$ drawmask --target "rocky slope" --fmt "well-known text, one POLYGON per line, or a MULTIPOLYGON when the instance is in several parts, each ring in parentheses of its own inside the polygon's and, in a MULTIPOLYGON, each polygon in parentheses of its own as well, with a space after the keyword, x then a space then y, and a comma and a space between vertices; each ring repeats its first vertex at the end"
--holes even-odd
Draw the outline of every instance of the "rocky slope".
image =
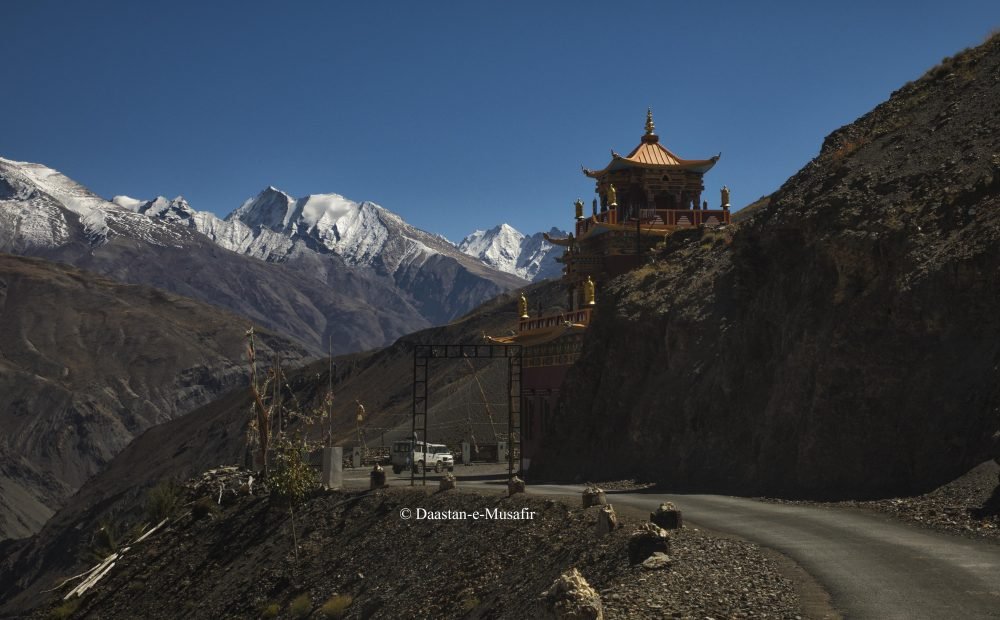
MULTIPOLYGON (((221 464, 243 464, 246 453, 246 437, 250 400, 246 389, 238 389, 186 415, 149 429, 130 444, 99 473, 91 478, 34 536, 7 547, 0 556, 0 603, 2 612, 33 605, 54 576, 77 573, 91 533, 103 520, 120 518, 121 514, 139 505, 147 489, 164 479, 183 479, 221 464)), ((410 434, 414 343, 482 343, 482 333, 503 334, 516 322, 516 299, 511 293, 483 305, 475 312, 451 324, 414 333, 381 350, 336 358, 334 367, 333 436, 351 445, 356 441, 355 398, 363 402, 368 413, 364 428, 371 443, 389 442, 410 434)), ((472 432, 480 442, 489 442, 495 427, 503 431, 507 415, 505 406, 495 405, 489 414, 483 412, 481 384, 491 400, 503 402, 506 385, 505 370, 475 359, 475 373, 469 363, 436 361, 430 377, 432 426, 431 441, 460 441, 472 432)), ((287 400, 297 402, 307 411, 323 405, 329 382, 329 360, 322 360, 288 372, 287 400)), ((529 286, 526 294, 545 308, 554 308, 566 298, 559 282, 549 281, 529 286)), ((315 439, 322 430, 313 428, 307 431, 315 439)))
MULTIPOLYGON (((0 539, 31 535, 87 480, 147 428, 176 417, 210 401, 246 381, 244 320, 212 307, 146 287, 122 285, 67 266, 0 253, 0 427, 4 431, 0 441, 0 539)), ((277 351, 293 365, 308 357, 308 348, 284 338, 262 334, 262 355, 277 351)))
MULTIPOLYGON (((333 493, 316 495, 296 511, 297 557, 287 510, 275 506, 265 497, 243 497, 198 520, 189 507, 182 508, 171 523, 128 550, 91 592, 67 605, 55 603, 31 616, 42 617, 57 606, 72 613, 65 617, 144 618, 307 617, 382 618, 425 617, 546 618, 551 604, 543 594, 560 575, 575 567, 593 590, 608 619, 661 616, 794 618, 803 614, 790 581, 782 575, 776 562, 748 543, 726 540, 688 529, 673 532, 669 569, 651 570, 627 562, 627 538, 639 523, 626 518, 624 527, 598 539, 593 533, 598 511, 538 498, 452 491, 431 494, 418 490, 392 488, 372 493, 333 493), (532 515, 532 520, 404 520, 398 516, 403 508, 448 513, 496 510, 532 515)), ((193 501, 200 495, 194 488, 188 496, 193 501)))
POLYGON ((141 201, 121 196, 110 203, 56 171, 41 165, 0 159, 0 250, 68 263, 124 282, 150 285, 216 305, 301 340, 317 350, 354 351, 386 345, 400 335, 457 317, 501 292, 524 284, 520 278, 496 271, 457 250, 447 241, 409 226, 397 216, 371 203, 358 204, 331 193, 295 200, 271 187, 246 203, 226 220, 195 210, 182 199, 141 201))
MULTIPOLYGON (((862 501, 854 500, 819 503, 832 508, 865 509, 879 512, 921 526, 954 534, 988 540, 1000 544, 1000 486, 998 480, 1000 465, 991 460, 981 464, 958 478, 922 495, 862 501)), ((769 500, 782 503, 803 504, 814 503, 798 500, 769 500)))
MULTIPOLYGON (((530 281, 536 281, 560 277, 562 273, 562 265, 555 260, 562 255, 562 249, 555 246, 544 239, 543 233, 525 235, 505 223, 488 230, 477 230, 464 238, 457 246, 460 251, 478 258, 486 264, 498 270, 513 274, 530 281)), ((551 237, 562 238, 566 237, 567 233, 553 227, 547 234, 551 237)))
POLYGON ((743 223, 722 232, 694 231, 676 234, 649 265, 604 287, 583 357, 568 379, 566 410, 574 417, 560 420, 551 475, 586 475, 599 463, 623 474, 642 473, 678 489, 853 499, 923 492, 952 479, 998 453, 1000 398, 1000 154, 1000 36, 962 53, 897 91, 883 105, 827 137, 818 156, 757 207, 743 223))

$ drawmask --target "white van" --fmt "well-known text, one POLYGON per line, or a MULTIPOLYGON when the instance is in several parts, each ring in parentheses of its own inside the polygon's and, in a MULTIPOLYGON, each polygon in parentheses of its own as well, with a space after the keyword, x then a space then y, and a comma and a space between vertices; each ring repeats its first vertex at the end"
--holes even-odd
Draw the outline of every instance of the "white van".
POLYGON ((423 473, 425 466, 437 472, 445 470, 454 471, 454 457, 444 444, 426 444, 426 449, 423 441, 417 441, 415 447, 413 440, 394 441, 390 458, 393 472, 397 474, 412 467, 416 473, 423 473))

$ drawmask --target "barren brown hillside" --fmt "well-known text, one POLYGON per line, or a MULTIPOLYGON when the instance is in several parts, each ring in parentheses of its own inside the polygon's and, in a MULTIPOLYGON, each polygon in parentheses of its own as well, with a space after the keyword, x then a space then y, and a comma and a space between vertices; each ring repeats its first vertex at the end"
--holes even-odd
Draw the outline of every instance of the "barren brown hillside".
POLYGON ((834 498, 858 498, 927 491, 1000 453, 1000 304, 1000 36, 959 54, 894 93, 886 103, 827 137, 818 156, 757 207, 743 223, 721 232, 695 231, 676 234, 649 265, 614 282, 603 293, 584 355, 567 380, 566 416, 549 447, 560 455, 549 474, 571 477, 610 467, 614 475, 641 474, 678 489, 834 498))

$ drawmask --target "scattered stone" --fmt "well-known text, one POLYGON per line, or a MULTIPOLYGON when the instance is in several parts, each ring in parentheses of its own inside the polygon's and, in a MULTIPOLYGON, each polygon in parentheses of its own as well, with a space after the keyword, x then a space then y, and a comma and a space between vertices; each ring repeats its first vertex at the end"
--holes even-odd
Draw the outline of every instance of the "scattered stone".
POLYGON ((648 570, 657 570, 669 568, 672 562, 671 558, 663 552, 655 552, 641 563, 642 567, 648 570))
POLYGON ((193 500, 208 495, 216 505, 229 505, 239 496, 252 494, 254 481, 253 472, 232 466, 225 466, 203 472, 199 478, 190 480, 184 484, 189 499, 193 500))
POLYGON ((370 473, 370 490, 379 489, 386 486, 386 473, 379 463, 375 463, 371 472, 370 473))
POLYGON ((447 473, 440 479, 439 486, 439 491, 445 491, 455 489, 457 484, 455 476, 451 473, 447 473))
POLYGON ((516 475, 508 480, 508 497, 518 493, 525 493, 525 482, 516 475))
POLYGON ((643 561, 656 552, 669 553, 669 533, 665 530, 652 523, 642 523, 630 536, 628 543, 628 556, 631 564, 637 564, 643 561))
POLYGON ((659 506, 655 512, 650 513, 650 521, 660 527, 668 530, 681 528, 682 524, 682 513, 670 502, 664 502, 659 506))
POLYGON ((599 510, 596 526, 596 535, 602 536, 610 533, 616 529, 618 524, 617 516, 612 505, 605 505, 599 510))
POLYGON ((596 486, 587 486, 583 492, 582 496, 583 508, 588 508, 597 505, 607 505, 607 500, 604 490, 596 486))
POLYGON ((244 496, 252 495, 253 491, 254 477, 251 475, 247 481, 240 486, 239 491, 239 495, 244 496))
POLYGON ((550 588, 543 593, 543 604, 550 618, 562 620, 603 620, 604 616, 602 603, 598 592, 591 587, 577 569, 573 568, 556 579, 550 588))

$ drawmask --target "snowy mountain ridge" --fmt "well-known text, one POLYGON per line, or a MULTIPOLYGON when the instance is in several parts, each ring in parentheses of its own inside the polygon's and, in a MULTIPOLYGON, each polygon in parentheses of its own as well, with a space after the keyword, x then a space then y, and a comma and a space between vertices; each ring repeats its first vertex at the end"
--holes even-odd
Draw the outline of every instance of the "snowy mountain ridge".
MULTIPOLYGON (((159 246, 182 244, 186 234, 200 233, 222 248, 268 262, 283 262, 293 255, 308 251, 339 256, 349 265, 370 266, 389 276, 421 266, 436 255, 462 260, 465 255, 477 259, 481 265, 528 281, 560 276, 561 270, 552 251, 554 246, 544 240, 541 233, 526 236, 505 223, 488 230, 477 230, 457 244, 409 225, 399 216, 368 200, 359 203, 334 193, 308 195, 297 199, 271 185, 222 219, 210 212, 195 210, 183 197, 143 200, 119 194, 108 201, 57 171, 44 165, 0 158, 0 200, 16 201, 18 209, 0 211, 0 246, 10 250, 58 247, 70 242, 70 218, 78 219, 90 244, 99 245, 116 235, 137 237, 159 246), (157 221, 174 226, 156 226, 157 221)), ((554 228, 549 234, 565 237, 565 233, 554 228)))
MULTIPOLYGON (((464 238, 457 246, 459 250, 482 261, 493 268, 512 274, 530 281, 538 281, 561 276, 562 271, 561 265, 555 259, 562 253, 557 247, 545 240, 542 232, 526 236, 505 222, 489 230, 477 230, 464 238)), ((548 233, 551 237, 566 237, 567 233, 553 227, 548 233)))

